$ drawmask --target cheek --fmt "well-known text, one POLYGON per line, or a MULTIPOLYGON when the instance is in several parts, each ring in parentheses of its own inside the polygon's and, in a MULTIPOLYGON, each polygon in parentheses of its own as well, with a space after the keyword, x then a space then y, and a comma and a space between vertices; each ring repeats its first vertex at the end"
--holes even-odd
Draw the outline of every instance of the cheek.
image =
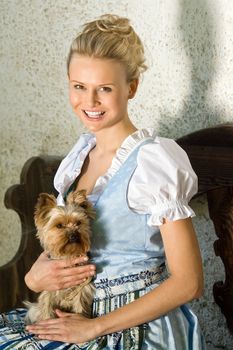
POLYGON ((123 110, 127 109, 128 101, 128 97, 127 95, 123 95, 123 94, 119 96, 118 97, 115 102, 115 104, 119 109, 123 110))
POLYGON ((106 104, 107 104, 113 107, 114 108, 120 109, 127 104, 127 98, 121 93, 119 94, 118 94, 114 96, 113 96, 106 101, 105 100, 106 104))
POLYGON ((70 103, 72 107, 75 107, 79 104, 80 100, 76 93, 77 92, 75 92, 71 90, 70 92, 69 90, 69 97, 70 103))

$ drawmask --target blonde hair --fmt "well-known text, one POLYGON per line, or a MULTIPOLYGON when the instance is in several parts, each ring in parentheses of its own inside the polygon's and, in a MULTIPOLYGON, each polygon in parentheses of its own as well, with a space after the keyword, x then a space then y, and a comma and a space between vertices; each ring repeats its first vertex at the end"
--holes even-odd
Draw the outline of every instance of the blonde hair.
POLYGON ((84 25, 82 30, 72 43, 67 61, 67 69, 68 71, 72 55, 77 54, 91 57, 109 59, 113 59, 123 63, 126 69, 127 81, 131 81, 139 78, 140 74, 148 68, 145 63, 144 50, 142 42, 130 24, 129 19, 117 16, 117 15, 106 14, 94 21, 89 22, 84 25))

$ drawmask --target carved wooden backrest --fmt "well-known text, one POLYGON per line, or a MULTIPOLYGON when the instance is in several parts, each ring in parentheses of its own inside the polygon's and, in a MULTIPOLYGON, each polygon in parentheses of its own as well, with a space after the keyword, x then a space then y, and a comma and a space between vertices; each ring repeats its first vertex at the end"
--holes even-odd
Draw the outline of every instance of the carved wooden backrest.
POLYGON ((220 307, 222 312, 225 316, 229 330, 233 333, 233 124, 226 124, 198 131, 182 138, 177 141, 180 145, 187 153, 194 169, 198 176, 199 181, 198 194, 207 193, 209 214, 214 224, 216 234, 218 238, 214 243, 214 249, 216 256, 220 256, 224 265, 225 271, 225 281, 219 281, 214 283, 213 288, 214 299, 220 307))
POLYGON ((53 186, 53 178, 60 162, 62 158, 56 157, 41 156, 30 158, 23 167, 20 177, 20 184, 14 185, 9 188, 5 195, 5 206, 16 211, 20 218, 22 230, 21 242, 18 251, 11 261, 0 267, 0 311, 5 311, 16 307, 23 306, 22 301, 27 300, 34 301, 37 295, 28 289, 24 282, 24 276, 40 253, 41 249, 39 242, 35 235, 36 230, 34 223, 34 209, 39 193, 44 192, 57 194, 53 186))
MULTIPOLYGON (((199 178, 199 184, 198 195, 207 193, 208 203, 210 216, 213 221, 218 238, 214 245, 216 255, 220 256, 224 264, 226 275, 225 281, 215 282, 213 290, 215 300, 220 307, 226 318, 229 329, 233 333, 233 124, 229 124, 201 130, 176 140, 187 153, 193 167, 199 178)), ((29 159, 23 167, 19 185, 14 185, 7 190, 5 197, 5 207, 15 210, 20 217, 22 228, 22 239, 17 253, 11 261, 0 268, 0 312, 22 305, 22 300, 34 300, 36 295, 27 288, 24 282, 24 276, 41 251, 39 243, 35 236, 35 229, 33 217, 35 203, 40 192, 56 193, 53 187, 53 177, 62 158, 56 157, 40 156, 29 159)))

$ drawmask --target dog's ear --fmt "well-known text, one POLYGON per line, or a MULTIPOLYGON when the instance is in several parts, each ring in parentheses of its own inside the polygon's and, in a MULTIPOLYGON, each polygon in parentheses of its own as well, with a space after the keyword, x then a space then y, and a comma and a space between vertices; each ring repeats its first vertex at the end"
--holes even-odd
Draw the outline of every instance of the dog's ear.
POLYGON ((38 229, 46 224, 48 220, 49 219, 48 214, 51 210, 52 209, 57 206, 57 204, 55 196, 45 193, 41 193, 38 198, 35 208, 34 219, 35 219, 35 223, 38 229))
POLYGON ((91 218, 94 218, 95 216, 95 212, 90 201, 88 201, 86 194, 86 190, 75 190, 77 191, 70 192, 68 196, 67 197, 67 203, 70 204, 74 204, 83 208, 88 216, 91 218))
POLYGON ((83 203, 87 201, 86 192, 86 190, 76 190, 71 192, 70 192, 67 197, 66 202, 69 204, 76 204, 82 206, 83 203))
POLYGON ((95 211, 91 203, 87 200, 87 201, 82 203, 81 206, 82 207, 84 208, 86 214, 89 218, 94 219, 96 215, 95 216, 95 211))

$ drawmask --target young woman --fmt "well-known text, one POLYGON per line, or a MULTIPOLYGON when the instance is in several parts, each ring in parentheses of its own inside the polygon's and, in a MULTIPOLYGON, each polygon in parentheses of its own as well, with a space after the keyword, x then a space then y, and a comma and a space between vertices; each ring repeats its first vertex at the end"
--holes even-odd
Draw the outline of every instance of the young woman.
MULTIPOLYGON (((197 179, 186 154, 173 140, 158 137, 155 131, 147 128, 138 130, 129 117, 127 109, 129 99, 133 98, 137 90, 140 75, 146 68, 142 43, 126 18, 110 15, 105 15, 97 20, 86 24, 72 44, 68 59, 69 97, 74 112, 90 132, 82 135, 74 147, 58 168, 54 183, 59 193, 58 204, 63 206, 67 192, 74 188, 85 189, 97 212, 97 216, 92 225, 92 264, 73 267, 85 258, 78 258, 73 261, 52 261, 43 253, 24 278, 29 287, 35 291, 63 289, 78 284, 88 276, 93 275, 96 291, 93 306, 93 318, 88 319, 78 314, 71 314, 56 310, 58 318, 44 321, 26 327, 28 332, 16 331, 9 324, 0 330, 0 349, 7 349, 13 344, 15 349, 23 349, 31 344, 36 349, 152 349, 177 350, 205 349, 197 318, 185 303, 201 296, 203 289, 203 277, 200 253, 191 218, 194 214, 188 203, 197 190, 197 179)), ((25 313, 21 310, 4 316, 5 320, 21 318, 25 313)))

